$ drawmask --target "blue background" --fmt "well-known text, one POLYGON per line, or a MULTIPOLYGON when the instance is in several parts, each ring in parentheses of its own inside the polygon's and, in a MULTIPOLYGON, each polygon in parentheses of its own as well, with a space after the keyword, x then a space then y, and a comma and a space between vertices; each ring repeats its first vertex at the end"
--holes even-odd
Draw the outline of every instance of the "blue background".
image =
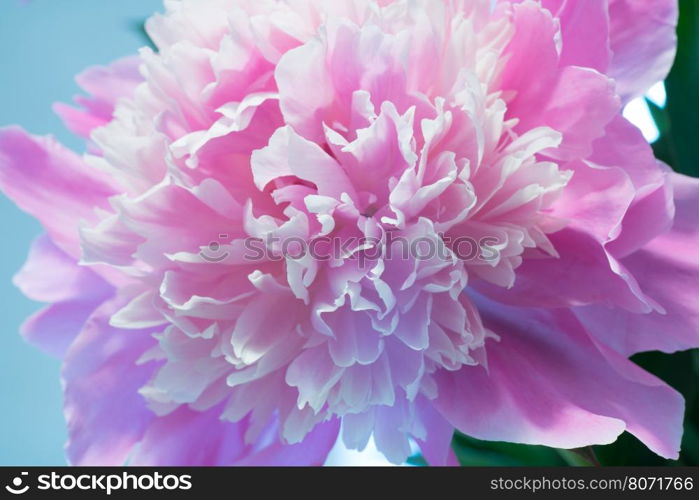
MULTIPOLYGON (((0 125, 19 124, 34 134, 53 134, 65 144, 78 151, 82 150, 82 142, 70 134, 50 109, 55 101, 69 102, 80 91, 74 82, 74 76, 87 66, 107 63, 137 50, 145 42, 138 30, 138 24, 154 12, 162 9, 161 0, 34 0, 24 3, 19 0, 0 0, 0 125)), ((19 335, 19 327, 25 318, 42 306, 26 299, 11 283, 11 278, 23 263, 31 240, 42 231, 37 222, 17 209, 7 198, 0 195, 0 325, 0 465, 56 465, 65 463, 63 448, 66 435, 61 406, 61 392, 59 378, 60 363, 27 344, 19 335)))

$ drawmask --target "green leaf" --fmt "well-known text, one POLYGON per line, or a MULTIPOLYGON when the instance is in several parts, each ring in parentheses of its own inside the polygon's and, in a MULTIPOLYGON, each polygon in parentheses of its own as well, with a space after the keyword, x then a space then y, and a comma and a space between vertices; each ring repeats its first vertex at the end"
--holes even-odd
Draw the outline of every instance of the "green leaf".
POLYGON ((558 453, 555 449, 546 447, 499 442, 480 441, 457 432, 454 437, 452 447, 461 465, 468 466, 561 466, 567 463, 558 453))
POLYGON ((590 445, 589 447, 566 450, 568 449, 561 449, 557 450, 559 454, 566 462, 569 466, 581 466, 585 467, 594 466, 599 466, 600 463, 593 448, 590 445))
POLYGON ((671 165, 676 171, 699 178, 699 141, 696 136, 699 131, 699 3, 695 0, 680 0, 680 17, 678 29, 678 51, 676 61, 665 83, 667 94, 667 102, 663 116, 654 116, 660 130, 664 132, 654 149, 659 157, 671 165))

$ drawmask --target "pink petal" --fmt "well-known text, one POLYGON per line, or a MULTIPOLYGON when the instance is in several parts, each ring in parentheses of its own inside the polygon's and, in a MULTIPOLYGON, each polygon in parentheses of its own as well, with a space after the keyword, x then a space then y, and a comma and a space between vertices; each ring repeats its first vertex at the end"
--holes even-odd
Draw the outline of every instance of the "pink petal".
POLYGON ((61 358, 65 355, 70 345, 82 329, 86 321, 91 316, 99 302, 63 302, 45 307, 25 320, 21 327, 21 333, 26 340, 35 346, 54 357, 61 358))
POLYGON ((101 261, 117 265, 123 265, 122 259, 132 256, 152 265, 170 264, 170 259, 166 256, 183 251, 197 253, 212 242, 221 242, 221 233, 226 235, 225 241, 240 232, 239 224, 210 207, 197 194, 197 190, 184 188, 170 181, 157 186, 140 197, 133 199, 122 197, 114 201, 118 214, 107 219, 92 229, 83 232, 85 253, 101 261), (181 217, 182 212, 189 215, 185 218, 181 217), (110 244, 104 245, 105 237, 110 244))
POLYGON ((348 367, 358 363, 362 365, 370 365, 377 360, 383 349, 383 342, 380 334, 373 327, 369 316, 360 311, 353 311, 347 303, 345 306, 331 313, 324 314, 323 319, 331 330, 338 333, 335 338, 328 341, 328 349, 334 363, 341 367, 348 367))
POLYGON ((228 465, 247 466, 287 466, 322 465, 336 440, 340 425, 337 420, 319 425, 300 443, 292 445, 286 445, 279 441, 274 428, 267 431, 257 443, 251 444, 245 442, 245 433, 250 425, 248 418, 236 423, 220 420, 220 408, 215 408, 205 412, 193 411, 184 406, 167 416, 159 418, 149 427, 138 449, 129 464, 139 466, 224 466, 228 465))
POLYGON ((237 461, 235 465, 246 466, 318 466, 323 464, 336 441, 339 431, 339 419, 334 420, 316 425, 312 431, 308 433, 302 442, 290 446, 279 442, 237 461))
POLYGON ((460 431, 480 439, 536 444, 562 448, 572 448, 613 442, 622 431, 627 430, 636 436, 655 452, 667 458, 677 458, 680 444, 684 406, 681 395, 662 382, 625 359, 594 343, 573 315, 562 310, 549 312, 507 307, 478 300, 486 325, 502 338, 488 347, 488 371, 481 367, 465 367, 455 373, 440 371, 436 378, 440 391, 435 407, 460 431))
POLYGON ((674 60, 677 42, 675 30, 678 18, 678 0, 609 0, 609 6, 611 46, 613 53, 610 75, 617 80, 617 92, 627 100, 640 95, 657 82, 664 80, 669 71, 674 60))
POLYGON ((431 402, 421 398, 417 403, 416 407, 419 417, 426 429, 426 438, 417 440, 421 451, 430 466, 441 466, 450 465, 453 453, 451 447, 452 438, 454 433, 454 428, 433 406, 431 402))
POLYGON ((670 182, 667 177, 668 168, 663 166, 654 156, 652 149, 639 130, 622 116, 618 116, 608 125, 604 136, 593 143, 593 153, 589 159, 596 164, 624 169, 636 189, 635 197, 624 216, 620 234, 609 246, 610 251, 617 257, 621 258, 640 248, 658 235, 668 230, 671 225, 674 212, 670 182))
POLYGON ((317 194, 324 196, 329 196, 339 200, 344 192, 350 195, 353 199, 357 199, 352 184, 340 165, 316 144, 309 141, 299 135, 290 127, 282 127, 275 132, 266 148, 254 152, 251 161, 251 167, 258 189, 263 189, 270 181, 287 176, 295 176, 302 180, 313 183, 317 188, 317 194))
POLYGON ((601 244, 588 234, 576 229, 565 229, 549 236, 550 241, 560 256, 556 258, 530 259, 523 263, 517 270, 517 277, 514 285, 510 290, 499 289, 486 283, 474 283, 474 286, 490 296, 509 304, 517 304, 530 307, 566 307, 596 304, 614 305, 638 312, 649 312, 657 305, 643 293, 633 275, 616 259, 607 252, 601 244))
POLYGON ((615 94, 613 81, 591 69, 569 67, 563 69, 554 87, 549 90, 550 94, 541 109, 534 115, 524 118, 521 127, 545 125, 563 133, 563 142, 555 153, 556 158, 567 159, 585 157, 592 151, 592 142, 604 134, 606 126, 619 112, 620 104, 615 94))
POLYGON ((74 133, 87 139, 94 128, 105 125, 112 119, 114 108, 118 100, 132 95, 136 87, 143 79, 139 72, 140 58, 136 56, 132 56, 116 61, 109 66, 97 66, 89 68, 78 75, 76 79, 79 86, 88 93, 91 97, 76 97, 75 101, 83 109, 79 109, 60 103, 54 104, 54 111, 61 117, 68 128, 74 133))
POLYGON ((624 355, 631 355, 641 351, 658 350, 669 352, 699 347, 699 297, 696 292, 699 279, 699 264, 696 253, 699 243, 699 231, 696 225, 696 219, 699 208, 699 180, 672 173, 671 178, 675 192, 676 214, 672 230, 654 240, 641 250, 629 256, 622 261, 637 278, 644 292, 654 299, 665 309, 666 313, 634 314, 622 310, 599 307, 582 308, 575 311, 577 315, 600 340, 624 355))
POLYGON ((67 353, 63 370, 65 410, 69 434, 67 453, 69 461, 76 465, 122 465, 155 417, 138 391, 152 378, 155 367, 154 363, 136 364, 143 354, 156 343, 149 330, 120 330, 109 326, 109 316, 122 305, 121 301, 110 301, 101 306, 91 317, 67 353))
POLYGON ((25 211, 39 219, 56 245, 72 257, 76 258, 80 255, 78 225, 81 220, 96 221, 95 207, 108 208, 108 198, 115 193, 103 173, 91 169, 75 154, 61 146, 50 137, 32 137, 18 127, 0 129, 0 189, 25 211))
POLYGON ((141 442, 130 460, 130 464, 136 466, 173 466, 230 465, 240 456, 245 454, 251 447, 244 442, 245 425, 220 421, 220 409, 215 409, 205 412, 194 411, 182 406, 169 415, 155 419, 145 431, 141 442))
POLYGON ((550 91, 555 85, 558 76, 559 62, 558 48, 555 42, 558 30, 558 26, 551 14, 532 1, 512 6, 515 33, 506 50, 506 54, 510 59, 504 70, 500 87, 505 90, 516 90, 516 96, 508 105, 508 115, 519 118, 537 116, 539 110, 547 100, 550 91), (531 72, 531 61, 537 61, 537 72, 531 72))
POLYGON ((575 172, 568 186, 555 206, 554 215, 568 222, 567 227, 550 235, 549 239, 558 256, 528 259, 517 269, 514 286, 508 290, 481 283, 473 284, 481 291, 506 303, 528 306, 547 307, 565 307, 595 304, 608 304, 639 312, 649 312, 657 305, 643 293, 633 276, 607 248, 619 234, 622 229, 622 222, 634 198, 635 192, 629 176, 621 168, 602 168, 576 162, 570 165, 575 172))
POLYGON ((42 302, 88 301, 106 298, 111 291, 104 281, 88 268, 77 264, 75 260, 67 255, 56 246, 47 235, 41 235, 32 243, 27 260, 21 269, 13 278, 14 283, 29 299, 42 302))
POLYGON ((560 20, 562 40, 561 62, 562 66, 583 66, 605 73, 610 63, 611 53, 609 46, 609 20, 607 0, 587 0, 583 2, 564 0, 543 0, 542 5, 548 9, 560 20))
POLYGON ((98 305, 113 293, 113 289, 89 269, 81 266, 54 245, 48 236, 42 235, 33 242, 27 262, 14 278, 14 282, 26 296, 33 300, 54 303, 36 313, 26 320, 21 329, 24 338, 41 349, 56 357, 62 357, 73 340, 79 333, 87 319, 98 305))

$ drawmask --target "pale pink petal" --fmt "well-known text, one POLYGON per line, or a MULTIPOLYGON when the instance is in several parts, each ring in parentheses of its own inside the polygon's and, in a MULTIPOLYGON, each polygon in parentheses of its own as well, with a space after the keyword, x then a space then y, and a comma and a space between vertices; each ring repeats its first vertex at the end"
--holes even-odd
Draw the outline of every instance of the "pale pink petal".
POLYGON ((605 73, 610 65, 611 53, 609 45, 609 23, 608 0, 590 0, 583 2, 578 2, 566 0, 543 0, 542 5, 548 9, 560 20, 562 37, 561 64, 567 66, 583 66, 605 73))
POLYGON ((545 125, 563 133, 563 143, 553 155, 562 159, 583 158, 592 152, 592 142, 604 134, 607 124, 619 113, 620 105, 615 93, 613 82, 601 74, 593 70, 574 67, 569 67, 562 70, 554 87, 550 89, 546 100, 539 111, 522 122, 521 126, 529 128, 545 125))
POLYGON ((672 173, 671 177, 675 193, 675 202, 677 210, 672 230, 656 238, 642 249, 623 259, 624 264, 637 276, 642 289, 662 306, 665 311, 646 314, 633 314, 622 310, 598 307, 576 309, 576 314, 598 338, 600 342, 605 343, 624 355, 631 355, 641 351, 656 350, 671 352, 699 347, 699 298, 696 292, 696 284, 699 277, 699 263, 696 258, 696 250, 699 240, 699 232, 695 224, 699 201, 699 180, 672 173))
POLYGON ((79 156, 63 147, 49 137, 32 137, 17 126, 0 130, 0 188, 22 209, 35 217, 43 224, 52 240, 59 248, 75 258, 80 255, 78 225, 81 220, 96 221, 95 208, 107 208, 107 198, 115 193, 104 174, 89 168, 79 156))
POLYGON ((657 453, 668 458, 677 458, 680 443, 683 412, 682 398, 676 391, 623 358, 597 346, 571 313, 563 312, 549 312, 503 307, 490 303, 486 324, 500 335, 500 342, 488 354, 488 371, 481 367, 465 367, 454 373, 443 372, 438 375, 440 391, 436 406, 456 428, 467 434, 480 439, 538 444, 562 448, 572 448, 613 442, 624 429, 630 431, 657 453))
POLYGON ((74 133, 84 138, 89 138, 93 129, 106 124, 112 119, 115 106, 118 100, 130 96, 143 79, 139 72, 140 58, 132 56, 116 61, 109 66, 97 66, 89 68, 78 75, 75 79, 81 88, 88 93, 89 97, 78 96, 74 100, 81 108, 75 108, 58 102, 54 106, 54 111, 61 117, 68 128, 74 133))
POLYGON ((611 47, 613 54, 610 75, 617 80, 618 93, 627 100, 642 94, 655 83, 664 80, 674 60, 677 41, 675 31, 678 15, 678 2, 674 0, 609 0, 609 7, 611 47))
POLYGON ((54 357, 62 358, 73 341, 78 335, 88 319, 100 303, 96 302, 62 302, 45 307, 25 320, 21 327, 20 331, 25 339, 33 345, 54 357))
POLYGON ((120 303, 106 302, 89 318, 83 330, 67 351, 63 372, 65 407, 65 416, 68 424, 69 438, 67 453, 69 461, 76 465, 123 465, 155 417, 139 391, 151 377, 156 366, 152 363, 137 364, 138 360, 156 344, 151 331, 124 331, 109 326, 109 316, 119 307, 120 303))
POLYGON ((609 246, 610 251, 616 256, 620 258, 640 248, 658 235, 664 232, 671 226, 674 213, 671 185, 667 178, 668 168, 661 165, 654 155, 652 150, 640 131, 623 117, 619 115, 608 125, 604 136, 593 143, 594 152, 589 159, 596 164, 624 169, 636 189, 635 196, 624 217, 620 234, 609 246))
POLYGON ((430 466, 441 466, 452 465, 453 453, 451 448, 451 444, 454 432, 454 427, 435 409, 430 401, 424 400, 419 400, 417 406, 417 410, 421 420, 426 430, 426 437, 418 441, 422 453, 430 466))
POLYGON ((235 465, 246 466, 318 466, 323 464, 336 441, 339 431, 339 420, 334 420, 316 426, 305 438, 302 442, 291 445, 286 445, 282 443, 276 443, 237 461, 235 465))
POLYGON ((247 453, 251 447, 244 442, 245 423, 237 424, 220 421, 220 412, 213 410, 206 412, 193 411, 183 405, 172 413, 154 420, 146 429, 136 451, 130 457, 129 464, 136 466, 171 466, 232 465, 238 457, 247 453))
POLYGON ((105 299, 111 292, 108 286, 88 267, 78 265, 75 260, 59 249, 50 239, 47 235, 41 235, 33 242, 26 262, 13 279, 16 286, 28 297, 35 301, 47 302, 86 301, 105 299))
POLYGON ((33 242, 27 261, 13 280, 26 296, 34 300, 52 304, 28 318, 22 326, 21 331, 26 340, 54 356, 62 358, 68 347, 81 330, 85 322, 99 304, 105 300, 113 293, 113 289, 88 268, 80 266, 52 243, 48 236, 42 235, 33 242))

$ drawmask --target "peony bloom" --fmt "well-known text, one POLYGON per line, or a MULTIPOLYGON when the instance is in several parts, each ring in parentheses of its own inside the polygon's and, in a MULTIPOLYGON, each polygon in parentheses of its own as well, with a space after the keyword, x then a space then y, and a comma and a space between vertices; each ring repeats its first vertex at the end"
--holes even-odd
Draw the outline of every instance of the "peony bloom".
POLYGON ((455 429, 477 438, 570 448, 611 442, 626 429, 663 457, 677 457, 682 430, 683 400, 677 392, 627 359, 645 350, 673 351, 699 346, 699 263, 693 253, 699 241, 699 181, 672 173, 656 160, 640 132, 621 116, 622 104, 665 76, 675 53, 676 0, 502 0, 340 0, 166 0, 166 14, 152 17, 146 27, 158 49, 80 74, 78 81, 90 96, 56 109, 71 130, 86 139, 88 153, 80 157, 52 141, 10 127, 0 132, 0 186, 19 206, 42 221, 47 233, 37 240, 15 282, 28 297, 51 304, 27 321, 22 332, 31 342, 63 358, 69 460, 76 464, 321 464, 339 434, 349 448, 363 449, 371 435, 389 461, 404 462, 413 439, 431 464, 451 463, 450 440, 455 429))

